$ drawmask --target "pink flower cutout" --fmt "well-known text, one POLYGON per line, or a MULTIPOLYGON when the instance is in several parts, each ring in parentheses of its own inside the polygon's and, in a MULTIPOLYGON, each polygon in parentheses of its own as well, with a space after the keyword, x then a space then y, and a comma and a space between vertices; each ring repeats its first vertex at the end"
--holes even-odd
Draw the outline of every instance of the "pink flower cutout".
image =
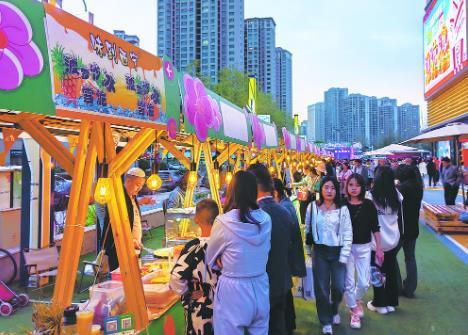
POLYGON ((168 129, 168 134, 170 139, 174 139, 176 138, 177 130, 177 124, 175 119, 174 118, 170 118, 168 121, 167 127, 168 129))
POLYGON ((184 102, 184 113, 187 119, 194 128, 196 136, 201 142, 205 141, 208 135, 208 131, 211 127, 217 132, 219 131, 222 123, 222 117, 220 112, 218 103, 208 95, 203 83, 197 78, 193 78, 186 73, 183 78, 185 91, 184 102))
POLYGON ((261 150, 263 145, 266 141, 266 139, 263 127, 258 118, 255 114, 251 114, 252 130, 253 135, 254 143, 258 150, 261 150))
POLYGON ((283 138, 286 149, 291 149, 291 142, 290 135, 286 128, 283 127, 282 130, 283 138))
POLYGON ((32 28, 26 16, 15 6, 4 1, 0 1, 0 90, 13 90, 18 88, 22 83, 24 76, 31 77, 39 75, 43 68, 44 63, 42 55, 38 47, 32 40, 32 28))

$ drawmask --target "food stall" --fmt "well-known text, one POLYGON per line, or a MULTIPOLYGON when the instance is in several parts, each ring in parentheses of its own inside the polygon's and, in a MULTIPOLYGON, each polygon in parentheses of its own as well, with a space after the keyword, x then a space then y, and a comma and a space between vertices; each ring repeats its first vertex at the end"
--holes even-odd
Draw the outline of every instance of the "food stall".
MULTIPOLYGON (((120 268, 111 275, 111 280, 91 286, 89 300, 81 308, 94 311, 94 321, 104 326, 108 320, 113 330, 131 327, 138 331, 146 329, 159 334, 183 333, 183 312, 177 298, 167 285, 172 264, 186 241, 198 234, 191 223, 193 215, 193 195, 201 159, 205 162, 212 197, 221 208, 221 170, 224 165, 224 184, 228 184, 234 172, 257 160, 280 172, 286 155, 304 163, 312 157, 312 146, 299 138, 286 148, 280 146, 276 126, 259 120, 256 115, 236 106, 205 88, 199 79, 177 72, 169 59, 156 57, 50 4, 27 0, 9 0, 8 5, 0 4, 1 23, 10 20, 25 33, 20 42, 10 35, 12 43, 22 43, 26 57, 20 60, 10 52, 9 75, 0 79, 0 122, 8 129, 20 129, 28 134, 52 159, 72 177, 72 182, 52 302, 64 314, 74 312, 67 308, 72 302, 78 267, 85 229, 84 224, 95 178, 96 162, 103 168, 95 186, 94 199, 105 203, 108 210, 120 268), (172 154, 191 174, 182 213, 166 212, 166 245, 139 260, 133 246, 121 177, 150 146, 157 144, 172 154), (76 137, 76 150, 70 150, 56 139, 59 135, 76 137), (117 153, 115 134, 127 144, 117 153), (191 153, 189 160, 176 146, 185 146, 191 153), (181 106, 185 122, 181 122, 181 106)), ((40 234, 47 234, 48 229, 35 229, 40 234)))

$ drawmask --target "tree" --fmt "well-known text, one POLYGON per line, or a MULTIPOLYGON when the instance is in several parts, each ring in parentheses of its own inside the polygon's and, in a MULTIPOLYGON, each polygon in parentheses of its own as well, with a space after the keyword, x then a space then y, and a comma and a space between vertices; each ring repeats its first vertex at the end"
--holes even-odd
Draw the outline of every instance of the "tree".
MULTIPOLYGON (((228 68, 224 68, 219 73, 219 83, 212 85, 211 89, 216 93, 236 105, 242 107, 246 105, 248 98, 248 76, 234 69, 228 68)), ((284 112, 280 110, 278 106, 273 99, 271 95, 258 91, 256 102, 256 113, 260 115, 270 115, 271 121, 275 123, 280 134, 281 134, 281 128, 285 127, 292 131, 293 119, 287 119, 284 112)), ((207 86, 204 80, 205 86, 210 87, 210 82, 207 86)))

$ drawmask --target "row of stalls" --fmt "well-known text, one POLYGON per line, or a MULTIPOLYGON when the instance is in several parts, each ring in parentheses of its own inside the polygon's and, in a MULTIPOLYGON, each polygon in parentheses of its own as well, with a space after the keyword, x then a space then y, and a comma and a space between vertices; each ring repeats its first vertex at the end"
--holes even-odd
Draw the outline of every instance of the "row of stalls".
MULTIPOLYGON (((21 224, 21 248, 45 248, 51 243, 50 188, 53 164, 57 164, 72 177, 72 181, 52 302, 62 310, 72 302, 79 263, 82 246, 86 243, 85 224, 90 195, 97 189, 108 210, 120 266, 112 281, 101 285, 95 292, 97 311, 112 298, 120 294, 125 297, 121 303, 122 311, 131 313, 122 319, 114 318, 113 326, 129 325, 138 330, 151 329, 151 333, 175 333, 166 329, 183 328, 180 306, 173 307, 177 299, 167 288, 168 273, 171 261, 180 249, 180 243, 168 244, 166 249, 156 251, 165 260, 149 262, 142 267, 134 251, 121 176, 151 147, 172 154, 196 179, 201 160, 205 163, 212 198, 221 206, 220 191, 220 170, 224 169, 226 184, 234 172, 254 162, 266 163, 272 172, 281 177, 284 171, 312 161, 324 153, 319 148, 284 129, 279 133, 275 125, 261 121, 253 111, 238 107, 206 88, 199 79, 177 71, 168 58, 159 58, 49 4, 28 0, 11 0, 0 3, 1 26, 15 27, 15 32, 4 28, 5 46, 0 65, 6 76, 0 77, 0 119, 4 140, 14 141, 21 133, 27 153, 35 147, 36 156, 27 155, 23 164, 21 224), (29 164, 40 164, 39 168, 23 170, 29 164), (121 150, 116 149, 119 143, 124 144, 121 150), (14 137, 4 135, 14 131, 14 137), (181 148, 190 152, 189 158, 181 148)), ((168 239, 190 237, 187 233, 196 182, 189 182, 183 212, 175 216, 176 234, 168 239)))

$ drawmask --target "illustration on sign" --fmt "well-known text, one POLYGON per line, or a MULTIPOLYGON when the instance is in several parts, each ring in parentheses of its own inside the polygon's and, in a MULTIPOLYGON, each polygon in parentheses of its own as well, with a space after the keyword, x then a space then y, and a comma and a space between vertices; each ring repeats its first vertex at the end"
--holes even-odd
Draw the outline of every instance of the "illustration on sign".
POLYGON ((14 90, 21 86, 24 77, 34 77, 39 75, 43 69, 44 61, 41 53, 38 47, 32 40, 33 31, 28 20, 21 10, 12 4, 0 0, 0 74, 0 90, 14 90))
POLYGON ((165 110, 166 99, 164 89, 164 77, 161 59, 146 52, 114 36, 49 5, 45 5, 46 11, 46 27, 47 31, 51 66, 53 70, 54 96, 57 108, 69 111, 85 111, 160 123, 167 123, 167 116, 165 110))

